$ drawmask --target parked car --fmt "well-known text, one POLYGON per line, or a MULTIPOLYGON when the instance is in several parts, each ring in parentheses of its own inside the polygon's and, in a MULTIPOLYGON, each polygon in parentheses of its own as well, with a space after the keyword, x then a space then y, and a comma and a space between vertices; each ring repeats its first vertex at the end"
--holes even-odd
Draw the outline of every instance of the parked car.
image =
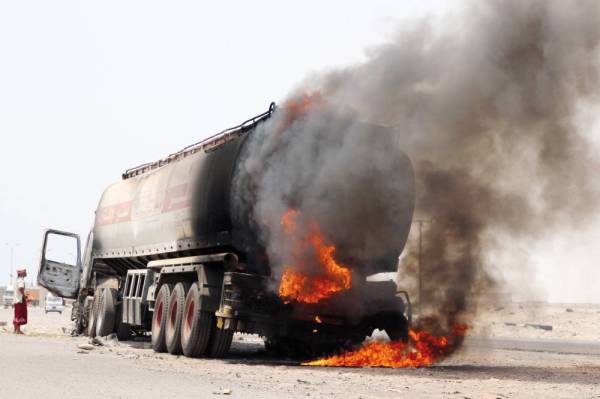
POLYGON ((3 305, 5 309, 13 306, 14 298, 14 293, 12 289, 10 288, 6 290, 3 297, 3 305))
POLYGON ((65 308, 64 304, 64 300, 63 298, 54 296, 50 294, 46 297, 45 306, 45 313, 52 312, 57 312, 62 315, 62 312, 65 308))

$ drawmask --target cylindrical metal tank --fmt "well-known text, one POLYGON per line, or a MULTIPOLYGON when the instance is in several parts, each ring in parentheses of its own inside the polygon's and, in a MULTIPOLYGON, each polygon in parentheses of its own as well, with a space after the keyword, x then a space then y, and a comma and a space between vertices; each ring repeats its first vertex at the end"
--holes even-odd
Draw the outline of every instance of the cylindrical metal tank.
MULTIPOLYGON (((179 156, 171 157, 168 162, 158 162, 146 167, 140 172, 125 174, 123 180, 108 187, 103 194, 97 209, 93 234, 93 257, 112 267, 143 267, 148 260, 160 259, 228 250, 236 252, 243 262, 264 262, 265 258, 259 244, 256 229, 245 223, 252 218, 233 214, 233 209, 252 212, 252 203, 241 208, 232 202, 240 196, 232 194, 233 181, 237 162, 250 147, 247 143, 249 136, 253 134, 255 124, 248 129, 241 129, 234 135, 211 146, 179 156)), ((407 190, 406 209, 396 223, 394 244, 384 258, 376 261, 376 271, 395 271, 398 257, 406 241, 412 218, 414 190, 413 173, 410 162, 405 154, 401 153, 403 169, 397 172, 406 177, 407 190)))

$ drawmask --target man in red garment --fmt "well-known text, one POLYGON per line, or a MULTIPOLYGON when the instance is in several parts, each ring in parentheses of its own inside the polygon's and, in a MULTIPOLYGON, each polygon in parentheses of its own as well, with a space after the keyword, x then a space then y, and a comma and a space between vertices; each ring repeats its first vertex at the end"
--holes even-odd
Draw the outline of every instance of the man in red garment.
POLYGON ((25 269, 17 271, 17 279, 15 283, 14 290, 14 318, 13 322, 15 334, 24 334, 21 330, 21 326, 27 323, 27 298, 25 292, 25 277, 28 275, 25 269))

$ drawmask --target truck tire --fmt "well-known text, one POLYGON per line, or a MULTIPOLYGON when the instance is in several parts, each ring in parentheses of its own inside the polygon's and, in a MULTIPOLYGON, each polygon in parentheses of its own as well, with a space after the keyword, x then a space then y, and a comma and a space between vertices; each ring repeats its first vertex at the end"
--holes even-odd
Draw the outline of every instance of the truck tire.
POLYGON ((182 322, 184 311, 186 295, 189 289, 189 284, 185 282, 180 282, 175 285, 170 297, 165 332, 165 339, 167 350, 170 354, 178 355, 182 353, 181 338, 182 322))
POLYGON ((313 358, 317 356, 313 343, 309 340, 304 340, 285 337, 271 337, 265 340, 265 349, 270 355, 280 357, 295 359, 304 359, 313 358))
POLYGON ((233 338, 234 330, 226 330, 219 327, 219 323, 217 318, 212 318, 214 319, 212 332, 209 342, 207 356, 214 358, 220 358, 224 357, 229 350, 233 338))
POLYGON ((132 333, 130 327, 122 321, 123 308, 124 304, 122 303, 117 306, 117 316, 116 325, 115 330, 116 328, 117 339, 120 341, 127 341, 132 337, 132 333))
POLYGON ((389 316, 384 329, 390 340, 395 341, 401 341, 407 344, 409 337, 409 324, 405 316, 401 314, 391 314, 389 316))
POLYGON ((198 283, 194 283, 190 288, 186 296, 181 331, 181 344, 183 354, 188 357, 200 357, 204 355, 206 351, 209 342, 214 316, 211 312, 201 310, 201 304, 200 289, 198 283))
POLYGON ((172 288, 172 284, 163 284, 160 289, 155 303, 152 321, 152 346, 155 352, 164 352, 167 350, 165 340, 165 329, 169 304, 172 288))
POLYGON ((101 297, 102 290, 100 289, 95 290, 90 310, 88 314, 87 335, 92 338, 96 336, 96 320, 101 297))
POLYGON ((296 353, 290 353, 289 349, 291 346, 283 340, 279 338, 269 337, 264 340, 265 348, 266 352, 271 356, 284 357, 295 357, 296 353))
POLYGON ((116 313, 117 291, 112 288, 104 288, 102 291, 99 303, 98 311, 96 319, 96 335, 102 337, 107 336, 115 332, 116 320, 116 313))

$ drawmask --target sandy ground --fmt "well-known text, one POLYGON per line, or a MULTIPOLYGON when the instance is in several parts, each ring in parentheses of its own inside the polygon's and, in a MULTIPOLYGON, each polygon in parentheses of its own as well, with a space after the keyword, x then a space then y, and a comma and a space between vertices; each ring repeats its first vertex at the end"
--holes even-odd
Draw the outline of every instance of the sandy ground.
MULTIPOLYGON (((46 314, 43 308, 28 307, 28 312, 29 316, 27 325, 23 327, 23 331, 27 332, 28 335, 35 336, 41 335, 46 336, 64 336, 71 325, 70 319, 71 307, 67 307, 61 314, 54 312, 46 314)), ((13 331, 12 321, 13 317, 13 309, 0 307, 0 332, 13 331)))
MULTIPOLYGON (((471 334, 476 336, 537 338, 600 341, 600 304, 557 304, 535 303, 512 303, 498 306, 488 306, 483 308, 470 328, 471 334), (552 327, 552 331, 531 326, 531 325, 552 327)), ((64 330, 69 327, 71 308, 67 308, 61 315, 54 313, 44 314, 42 309, 30 308, 30 312, 34 312, 35 316, 30 318, 30 322, 24 329, 32 334, 59 335, 64 334, 64 330)), ((4 329, 11 330, 12 310, 0 308, 0 322, 8 322, 4 329)), ((4 328, 0 326, 0 332, 4 328)))
MULTIPOLYGON (((82 350, 77 346, 88 342, 85 337, 70 338, 63 333, 63 328, 69 324, 69 313, 46 315, 38 309, 30 309, 30 322, 26 336, 14 336, 0 327, 0 359, 9 365, 0 375, 0 397, 47 398, 143 397, 148 398, 225 396, 243 398, 298 398, 302 397, 333 398, 396 398, 400 396, 416 398, 600 398, 600 355, 567 354, 486 348, 480 345, 468 346, 451 358, 429 369, 318 368, 301 366, 292 361, 267 357, 259 337, 237 335, 229 357, 223 360, 195 359, 153 353, 146 342, 121 343, 115 342, 89 350, 82 350)), ((600 340, 588 324, 600 326, 600 316, 593 306, 534 306, 530 304, 511 315, 511 309, 496 310, 482 316, 474 331, 483 331, 500 337, 557 338, 600 340), (552 332, 518 325, 526 323, 547 323, 554 326, 552 332), (536 314, 545 319, 530 315, 533 306, 536 314), (502 311, 513 318, 502 319, 502 311), (516 323, 516 326, 505 326, 505 322, 516 323), (585 334, 577 329, 586 325, 585 334), (567 312, 566 307, 572 308, 574 312, 567 312)), ((0 321, 10 321, 11 312, 0 308, 0 321)))
POLYGON ((504 306, 488 306, 481 311, 472 327, 472 334, 479 336, 539 338, 600 341, 600 304, 557 304, 535 303, 512 303, 504 306), (538 326, 551 327, 552 331, 542 329, 538 326), (530 325, 538 325, 537 328, 530 325))

